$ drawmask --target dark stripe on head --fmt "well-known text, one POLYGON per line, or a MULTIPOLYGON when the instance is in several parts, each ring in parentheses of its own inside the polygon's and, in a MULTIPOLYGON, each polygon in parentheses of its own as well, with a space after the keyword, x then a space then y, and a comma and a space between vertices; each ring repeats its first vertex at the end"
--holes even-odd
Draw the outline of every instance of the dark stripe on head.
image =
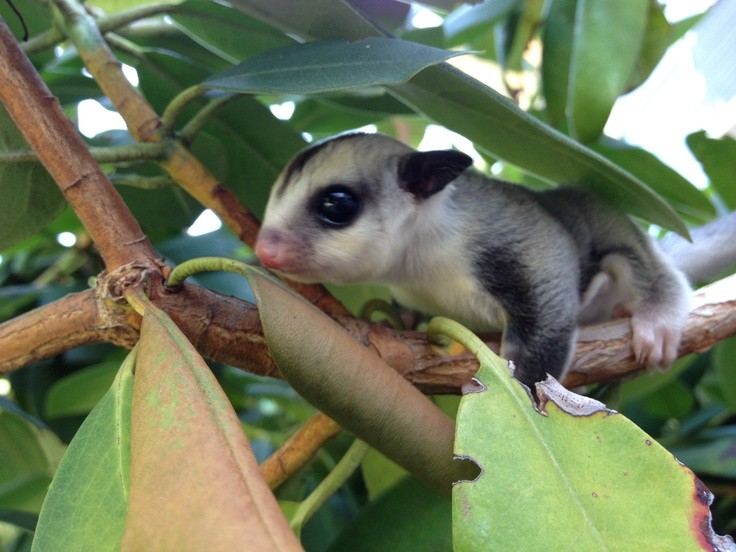
POLYGON ((284 194, 295 173, 302 170, 309 161, 317 154, 326 147, 337 142, 356 137, 366 136, 366 133, 356 132, 339 135, 319 142, 303 150, 295 156, 285 168, 283 178, 278 188, 273 190, 277 197, 284 194))

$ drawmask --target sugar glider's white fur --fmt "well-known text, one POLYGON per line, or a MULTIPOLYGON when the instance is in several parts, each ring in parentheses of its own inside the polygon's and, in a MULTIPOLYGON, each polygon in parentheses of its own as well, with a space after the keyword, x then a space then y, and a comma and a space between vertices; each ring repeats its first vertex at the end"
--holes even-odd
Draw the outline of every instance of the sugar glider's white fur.
POLYGON ((477 329, 503 328, 502 355, 515 361, 517 378, 529 385, 544 378, 547 372, 561 378, 571 358, 578 323, 590 323, 624 315, 631 316, 634 354, 644 366, 667 366, 676 358, 681 332, 688 316, 690 288, 684 275, 627 216, 581 188, 565 187, 539 192, 489 178, 470 169, 470 157, 451 151, 420 152, 383 135, 349 134, 311 146, 293 158, 273 187, 255 250, 263 265, 300 281, 341 283, 378 282, 388 285, 398 303, 423 312, 448 316, 477 329))

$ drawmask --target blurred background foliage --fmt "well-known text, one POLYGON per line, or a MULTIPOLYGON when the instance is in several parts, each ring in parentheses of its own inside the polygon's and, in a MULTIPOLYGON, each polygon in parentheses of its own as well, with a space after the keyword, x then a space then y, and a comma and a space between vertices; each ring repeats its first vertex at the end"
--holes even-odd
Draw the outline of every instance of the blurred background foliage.
MULTIPOLYGON (((728 134, 713 136, 696 127, 686 143, 704 170, 700 176, 681 175, 646 148, 606 134, 616 100, 643 85, 671 47, 689 32, 707 33, 710 13, 723 7, 725 0, 703 13, 671 23, 655 0, 585 3, 574 0, 496 0, 467 5, 445 0, 414 4, 388 0, 339 2, 355 10, 377 28, 404 39, 440 48, 474 51, 451 62, 517 103, 533 118, 577 140, 633 174, 666 198, 684 220, 695 225, 736 207, 736 144, 728 134)), ((290 157, 307 143, 354 128, 380 131, 421 147, 458 147, 472 154, 479 168, 500 177, 531 186, 549 186, 549 181, 522 165, 501 160, 494 151, 437 126, 400 95, 375 87, 315 95, 247 95, 220 108, 189 144, 199 159, 259 217, 262 213, 270 186, 290 157)), ((5 550, 29 550, 36 517, 63 451, 84 418, 111 384, 125 353, 110 345, 83 346, 0 378, 0 542, 5 550)), ((702 478, 717 497, 713 508, 716 533, 736 532, 736 342, 732 337, 705 354, 680 359, 671 371, 587 390, 650 433, 702 478)), ((187 0, 147 12, 106 35, 139 90, 160 114, 181 91, 254 55, 295 43, 298 32, 289 32, 290 16, 260 11, 262 2, 187 0)), ((3 249, 0 253, 0 323, 87 286, 104 267, 80 224, 39 166, 0 162, 0 186, 16 185, 2 210, 3 249)), ((370 550, 450 549, 449 503, 432 495, 379 454, 372 452, 354 477, 303 530, 306 550, 370 550)), ((252 252, 173 183, 155 162, 134 159, 102 165, 156 247, 171 264, 206 254, 252 260, 252 252)), ((31 35, 25 46, 38 71, 92 147, 127 146, 133 142, 71 46, 55 34, 49 7, 41 0, 15 1, 31 35)), ((276 449, 314 411, 288 385, 225 366, 211 365, 232 403, 260 460, 276 449)), ((331 469, 350 443, 343 435, 327 445, 309 465, 276 492, 284 503, 300 500, 331 469)), ((92 0, 86 4, 103 26, 116 16, 141 10, 145 3, 134 0, 92 0)), ((252 301, 244 280, 225 274, 197 276, 199 284, 252 301)), ((361 286, 335 290, 351 309, 384 290, 361 286)), ((5 115, 2 121, 2 145, 5 152, 23 148, 5 115)), ((3 2, 0 13, 19 39, 24 34, 18 17, 3 2)), ((189 121, 206 103, 191 104, 179 117, 189 121)), ((333 13, 319 20, 324 27, 341 24, 340 14, 333 13)), ((436 397, 449 412, 457 405, 456 397, 436 397)), ((498 128, 487 132, 515 134, 514 128, 498 128)), ((653 101, 665 101, 668 91, 662 88, 653 101)), ((313 2, 314 13, 329 2, 313 2)), ((685 116, 674 105, 670 117, 685 116)), ((637 119, 637 112, 616 116, 637 119)), ((535 156, 533 148, 518 155, 535 156)))

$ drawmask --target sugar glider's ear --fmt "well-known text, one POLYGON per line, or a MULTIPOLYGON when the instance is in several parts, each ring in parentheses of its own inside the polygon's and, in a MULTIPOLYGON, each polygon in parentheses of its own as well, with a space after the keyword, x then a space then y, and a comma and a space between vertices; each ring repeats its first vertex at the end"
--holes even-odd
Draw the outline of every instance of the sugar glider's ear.
POLYGON ((401 188, 411 193, 418 198, 426 198, 440 191, 473 163, 472 158, 465 154, 454 150, 437 150, 426 152, 413 152, 402 157, 399 162, 398 169, 399 184, 401 188))

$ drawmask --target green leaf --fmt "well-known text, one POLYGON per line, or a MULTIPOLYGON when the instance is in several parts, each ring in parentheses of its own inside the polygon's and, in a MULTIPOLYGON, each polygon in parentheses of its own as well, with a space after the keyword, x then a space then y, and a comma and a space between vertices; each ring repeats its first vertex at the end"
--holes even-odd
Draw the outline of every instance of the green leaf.
POLYGON ((10 510, 2 509, 0 512, 0 521, 12 524, 29 531, 35 531, 38 519, 37 515, 31 513, 15 510, 10 510))
POLYGON ((465 344, 480 360, 475 388, 463 396, 459 410, 455 452, 478 463, 483 471, 477 480, 457 483, 453 489, 453 542, 457 552, 483 550, 531 550, 554 549, 638 551, 649 549, 680 551, 701 549, 700 543, 713 541, 708 507, 710 494, 691 472, 630 421, 597 401, 571 393, 551 378, 536 386, 540 401, 537 411, 528 393, 510 374, 506 362, 497 357, 475 336, 465 344))
POLYGON ((85 414, 89 413, 102 398, 114 382, 120 363, 115 361, 109 361, 80 370, 57 381, 48 392, 45 398, 46 402, 44 412, 48 418, 85 414))
POLYGON ((278 2, 271 0, 231 0, 231 4, 238 9, 287 32, 299 35, 309 40, 320 40, 339 39, 358 40, 367 36, 375 36, 380 35, 369 21, 355 10, 348 2, 341 0, 312 0, 305 2, 298 0, 282 0, 278 2))
POLYGON ((307 145, 304 139, 289 125, 273 116, 269 109, 251 97, 244 96, 218 111, 217 115, 206 127, 208 132, 222 139, 224 147, 220 154, 227 156, 229 170, 223 182, 257 217, 261 217, 265 208, 271 186, 293 155, 307 145))
POLYGON ((361 467, 363 477, 368 493, 370 499, 374 500, 396 485, 400 481, 409 475, 407 471, 375 449, 371 449, 362 462, 361 467))
POLYGON ((202 84, 207 87, 243 93, 266 94, 314 94, 405 82, 422 69, 465 53, 443 50, 398 39, 376 38, 371 37, 359 41, 331 40, 306 43, 273 50, 250 58, 238 65, 206 79, 202 84))
POLYGON ((687 230, 670 206, 639 180, 604 158, 528 115, 506 98, 461 72, 445 64, 425 70, 406 84, 390 88, 398 98, 405 101, 417 111, 470 139, 496 157, 522 167, 529 172, 550 181, 558 183, 571 183, 585 187, 608 201, 633 214, 660 225, 687 235, 687 230))
POLYGON ((712 185, 731 210, 736 210, 736 160, 736 140, 727 135, 720 139, 708 138, 704 130, 687 136, 687 143, 690 149, 700 162, 712 185))
POLYGON ((574 41, 571 56, 568 101, 568 117, 570 132, 575 138, 584 143, 593 142, 602 132, 612 107, 617 97, 624 92, 627 83, 641 51, 647 20, 648 0, 634 0, 607 2, 580 0, 576 6, 574 41))
MULTIPOLYGON (((143 58, 135 64, 140 80, 140 87, 145 94, 146 99, 161 113, 167 106, 170 100, 184 89, 193 85, 210 75, 210 70, 200 62, 176 52, 157 49, 146 49, 143 53, 143 58)), ((186 107, 183 113, 183 117, 189 117, 197 112, 196 105, 186 107)))
POLYGON ((604 156, 646 183, 659 194, 667 199, 679 213, 692 219, 704 222, 710 220, 715 214, 714 206, 705 194, 698 189, 689 181, 649 152, 645 150, 629 144, 602 137, 600 141, 592 146, 594 150, 604 156))
POLYGON ((717 377, 719 381, 719 387, 728 406, 732 412, 736 412, 736 370, 734 370, 734 364, 736 357, 736 338, 732 337, 719 343, 714 350, 713 363, 717 377))
MULTIPOLYGON (((0 251, 35 233, 49 223, 64 209, 66 202, 58 187, 45 169, 37 162, 2 162, 0 166, 0 189, 3 199, 0 203, 0 251)), ((0 152, 5 152, 28 149, 26 142, 3 106, 0 106, 0 152)))
POLYGON ((85 550, 114 551, 118 550, 125 523, 129 482, 130 434, 130 414, 132 387, 132 371, 136 353, 135 348, 122 364, 113 385, 85 420, 67 449, 50 487, 40 515, 32 550, 49 551, 85 550))
MULTIPOLYGON (((117 12, 133 8, 144 5, 151 4, 150 0, 95 0, 94 5, 97 8, 110 12, 117 12)), ((176 4, 180 2, 177 0, 173 0, 170 4, 176 4)))
POLYGON ((493 26, 503 18, 507 17, 518 4, 517 0, 497 0, 482 2, 474 5, 464 4, 449 14, 444 20, 442 27, 448 46, 457 46, 475 40, 478 36, 492 33, 493 26))
POLYGON ((44 2, 37 0, 26 0, 23 2, 13 4, 18 8, 19 16, 12 10, 10 3, 6 2, 0 4, 0 16, 6 23, 17 40, 20 41, 23 35, 23 22, 27 26, 30 37, 36 36, 49 28, 51 25, 52 16, 48 6, 44 2))
POLYGON ((370 124, 374 124, 394 115, 414 115, 413 111, 390 95, 382 94, 361 96, 357 95, 336 97, 317 96, 303 100, 298 103, 289 123, 296 130, 308 132, 313 135, 332 135, 343 131, 347 128, 357 128, 370 124))
POLYGON ((689 413, 695 405, 695 399, 690 388, 686 384, 679 380, 674 380, 656 393, 651 394, 640 401, 640 408, 652 415, 660 419, 681 418, 689 413))
POLYGON ((725 478, 736 478, 736 453, 733 435, 721 438, 708 440, 692 445, 674 445, 670 447, 672 453, 687 466, 701 474, 725 478))
POLYGON ((371 552, 380 550, 382 552, 399 552, 412 551, 433 552, 452 551, 451 504, 447 499, 438 495, 430 490, 413 477, 405 477, 402 481, 394 486, 377 500, 362 510, 352 523, 329 549, 333 552, 371 552))
POLYGON ((28 511, 34 513, 39 511, 60 456, 60 452, 63 448, 57 437, 49 430, 36 426, 26 417, 25 413, 0 409, 0 483, 0 508, 28 511))
POLYGON ((77 103, 87 98, 102 98, 104 95, 96 81, 88 76, 83 72, 84 66, 80 58, 70 52, 60 58, 54 58, 52 62, 46 64, 39 73, 51 91, 59 100, 63 107, 73 105, 75 109, 77 103))
POLYGON ((272 27, 221 4, 207 0, 186 0, 169 16, 188 36, 209 50, 231 63, 237 63, 246 57, 294 43, 293 39, 272 27))
POLYGON ((642 45, 637 62, 629 78, 627 89, 633 89, 642 84, 649 76, 662 58, 669 46, 678 38, 674 28, 667 20, 664 14, 664 6, 655 0, 649 0, 648 10, 642 45))
MULTIPOLYGON (((429 67, 414 77, 409 83, 390 87, 392 93, 419 113, 467 137, 496 157, 519 166, 551 182, 581 184, 625 210, 668 229, 687 235, 686 227, 669 206, 637 179, 608 161, 526 114, 510 101, 483 84, 446 64, 429 67)), ((316 0, 308 4, 291 0, 276 4, 269 0, 235 0, 235 6, 278 27, 311 39, 329 39, 341 36, 354 41, 381 33, 342 0, 316 0), (330 20, 318 18, 319 13, 330 13, 330 20)))
POLYGON ((542 40, 543 44, 543 54, 541 68, 541 77, 546 107, 545 108, 550 124, 557 128, 562 128, 566 123, 569 80, 575 30, 575 11, 578 0, 553 0, 551 4, 546 23, 543 28, 542 40))

